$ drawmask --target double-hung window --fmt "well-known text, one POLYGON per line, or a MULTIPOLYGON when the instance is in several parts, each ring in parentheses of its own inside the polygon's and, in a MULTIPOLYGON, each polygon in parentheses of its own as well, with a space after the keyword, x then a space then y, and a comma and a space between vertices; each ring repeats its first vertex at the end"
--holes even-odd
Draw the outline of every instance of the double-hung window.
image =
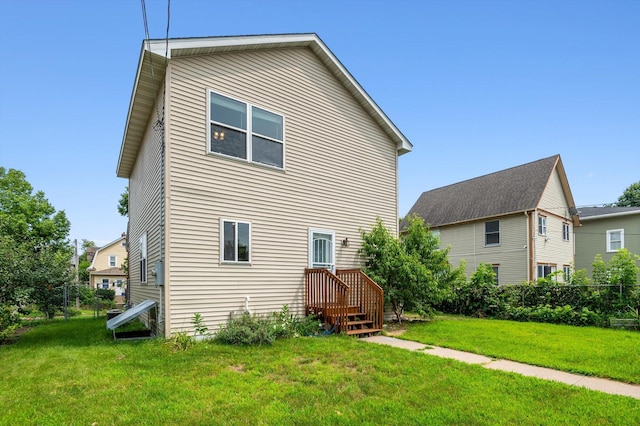
POLYGON ((571 266, 569 265, 563 265, 563 274, 564 282, 566 283, 570 283, 571 281, 571 266))
POLYGON ((485 246, 492 246, 500 244, 500 225, 499 220, 485 222, 485 246))
POLYGON ((546 264, 538 264, 537 269, 537 274, 538 278, 545 278, 549 275, 556 271, 556 265, 546 264))
POLYGON ((139 246, 139 255, 140 283, 147 283, 147 234, 145 233, 140 237, 139 246))
POLYGON ((569 241, 570 235, 570 227, 568 223, 563 223, 563 240, 565 241, 569 241))
POLYGON ((109 267, 116 267, 117 265, 117 256, 113 255, 110 255, 109 258, 109 267))
POLYGON ((547 218, 548 217, 539 215, 538 218, 538 234, 541 235, 546 236, 547 234, 547 218))
POLYGON ((250 263, 251 259, 250 241, 251 237, 250 228, 250 223, 231 220, 221 219, 221 262, 226 263, 250 263))
POLYGON ((218 94, 214 92, 210 92, 209 111, 209 130, 210 152, 220 154, 245 160, 250 162, 262 164, 277 168, 284 169, 284 116, 266 110, 253 105, 218 94))
POLYGON ((623 248, 624 248, 624 229, 617 229, 613 230, 606 230, 606 246, 607 252, 615 252, 623 248))
POLYGON ((494 274, 495 282, 496 286, 500 284, 499 265, 495 264, 491 266, 494 274))

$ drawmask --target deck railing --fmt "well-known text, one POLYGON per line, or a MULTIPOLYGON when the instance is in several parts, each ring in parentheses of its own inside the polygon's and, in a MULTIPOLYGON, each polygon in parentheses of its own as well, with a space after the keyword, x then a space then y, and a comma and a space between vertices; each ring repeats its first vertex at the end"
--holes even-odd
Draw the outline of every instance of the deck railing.
POLYGON ((364 313, 367 320, 373 321, 373 328, 379 329, 383 329, 384 311, 384 292, 382 288, 363 272, 359 269, 338 269, 335 274, 350 287, 349 304, 359 306, 360 310, 364 313))
POLYGON ((346 331, 348 318, 349 295, 350 291, 349 286, 334 274, 326 269, 319 269, 305 268, 306 283, 305 290, 305 305, 306 315, 312 314, 330 321, 331 325, 335 325, 338 332, 346 331))

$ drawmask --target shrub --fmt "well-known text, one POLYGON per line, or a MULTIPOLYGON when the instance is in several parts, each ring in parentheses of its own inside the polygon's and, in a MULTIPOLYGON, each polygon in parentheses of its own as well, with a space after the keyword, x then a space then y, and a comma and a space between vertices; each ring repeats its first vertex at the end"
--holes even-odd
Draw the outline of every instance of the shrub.
POLYGON ((0 308, 0 342, 9 338, 12 336, 14 331, 20 326, 21 322, 20 317, 16 309, 13 306, 5 305, 0 308))
POLYGON ((98 297, 104 301, 109 301, 113 302, 115 299, 115 292, 114 290, 104 289, 96 289, 98 297))
POLYGON ((216 335, 215 340, 222 343, 236 345, 254 345, 271 344, 277 339, 277 328, 269 317, 253 315, 246 312, 241 316, 233 318, 226 325, 222 326, 216 335))

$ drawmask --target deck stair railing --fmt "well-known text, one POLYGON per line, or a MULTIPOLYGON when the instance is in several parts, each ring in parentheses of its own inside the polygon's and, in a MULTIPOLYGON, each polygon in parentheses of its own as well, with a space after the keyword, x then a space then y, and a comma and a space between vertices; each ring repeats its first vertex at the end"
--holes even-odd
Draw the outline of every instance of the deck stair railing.
POLYGON ((335 328, 337 332, 342 332, 352 335, 370 335, 382 330, 384 310, 384 294, 381 288, 359 269, 347 269, 337 270, 335 275, 327 269, 313 268, 306 268, 305 273, 305 307, 307 315, 313 314, 329 326, 335 328))

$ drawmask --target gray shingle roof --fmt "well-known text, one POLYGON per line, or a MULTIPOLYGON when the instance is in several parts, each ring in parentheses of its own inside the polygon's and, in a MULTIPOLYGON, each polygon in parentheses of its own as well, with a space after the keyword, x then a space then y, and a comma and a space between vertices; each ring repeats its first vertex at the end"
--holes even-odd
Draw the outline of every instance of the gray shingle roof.
POLYGON ((592 217, 601 216, 605 216, 624 214, 633 214, 633 212, 640 213, 640 207, 579 207, 579 217, 582 219, 592 217))
MULTIPOLYGON (((561 179, 566 179, 559 154, 550 157, 443 187, 424 192, 407 214, 416 214, 424 219, 431 227, 435 227, 531 210, 537 207, 551 174, 558 164, 561 179)), ((572 196, 568 193, 569 206, 573 207, 572 196)))

